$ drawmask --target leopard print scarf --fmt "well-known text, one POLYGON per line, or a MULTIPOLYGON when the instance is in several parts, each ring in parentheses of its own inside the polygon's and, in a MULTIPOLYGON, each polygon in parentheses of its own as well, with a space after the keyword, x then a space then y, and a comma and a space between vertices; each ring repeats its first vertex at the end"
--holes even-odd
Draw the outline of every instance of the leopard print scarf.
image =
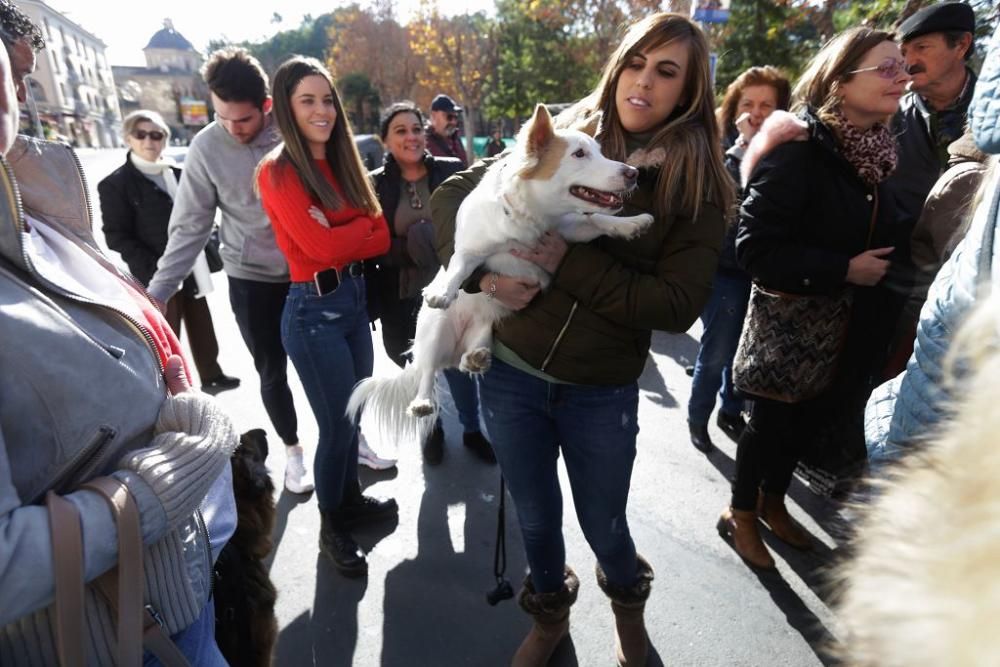
POLYGON ((874 185, 883 181, 895 170, 897 162, 896 140, 885 123, 877 123, 867 130, 861 129, 851 123, 838 107, 828 115, 828 121, 840 141, 839 149, 846 159, 855 169, 862 180, 869 185, 874 185))

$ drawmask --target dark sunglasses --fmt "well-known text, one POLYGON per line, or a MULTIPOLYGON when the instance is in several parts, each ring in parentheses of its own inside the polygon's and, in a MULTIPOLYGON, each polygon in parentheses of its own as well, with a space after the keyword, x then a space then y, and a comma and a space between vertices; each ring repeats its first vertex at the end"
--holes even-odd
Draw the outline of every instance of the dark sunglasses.
POLYGON ((882 79, 895 79, 903 71, 905 71, 905 62, 892 58, 888 58, 876 66, 857 69, 847 73, 853 74, 870 71, 875 71, 882 79))
POLYGON ((414 183, 410 182, 406 182, 406 190, 409 196, 410 207, 415 210, 422 209, 423 203, 419 196, 419 194, 414 183))
POLYGON ((134 131, 130 134, 138 140, 142 141, 148 137, 154 141, 160 141, 165 139, 166 135, 164 132, 157 130, 148 131, 139 129, 134 131))

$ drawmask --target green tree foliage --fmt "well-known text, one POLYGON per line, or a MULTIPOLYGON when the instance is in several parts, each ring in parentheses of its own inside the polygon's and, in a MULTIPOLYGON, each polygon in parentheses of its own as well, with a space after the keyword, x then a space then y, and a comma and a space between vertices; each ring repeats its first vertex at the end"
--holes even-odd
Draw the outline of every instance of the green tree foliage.
POLYGON ((350 118, 351 125, 357 133, 377 133, 380 102, 380 94, 366 75, 359 72, 344 75, 339 81, 337 86, 342 97, 342 103, 350 118))
POLYGON ((484 106, 488 116, 495 118, 523 118, 529 116, 536 104, 574 101, 590 91, 598 74, 594 67, 581 67, 590 54, 588 39, 572 30, 573 17, 566 13, 567 4, 558 0, 500 0, 497 4, 497 30, 498 64, 494 74, 490 77, 484 106))
POLYGON ((808 20, 804 13, 797 11, 787 2, 772 0, 733 0, 729 21, 721 30, 721 37, 717 43, 716 88, 722 90, 743 71, 751 66, 772 65, 781 68, 790 75, 796 74, 800 68, 807 52, 812 48, 818 34, 815 24, 808 20))

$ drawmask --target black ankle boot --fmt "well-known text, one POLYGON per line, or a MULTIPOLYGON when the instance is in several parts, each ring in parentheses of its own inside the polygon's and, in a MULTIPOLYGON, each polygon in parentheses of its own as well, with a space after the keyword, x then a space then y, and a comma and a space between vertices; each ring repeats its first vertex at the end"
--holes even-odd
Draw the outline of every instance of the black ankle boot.
POLYGON ((439 465, 443 459, 445 435, 441 421, 437 418, 431 431, 428 435, 422 447, 423 461, 429 465, 439 465))
POLYGON ((370 523, 394 517, 398 515, 398 505, 394 498, 382 499, 363 495, 358 482, 354 482, 345 489, 344 496, 340 508, 331 513, 344 529, 352 529, 370 523))
POLYGON ((321 512, 320 551, 329 558, 340 573, 349 577, 358 577, 365 576, 368 570, 365 555, 345 527, 341 525, 336 516, 328 512, 321 512))
POLYGON ((695 448, 704 453, 708 453, 712 451, 714 446, 710 438, 707 428, 707 424, 695 424, 689 421, 689 430, 691 442, 695 448))
POLYGON ((738 442, 746 427, 746 423, 741 414, 739 413, 732 415, 725 413, 720 410, 717 415, 716 423, 734 442, 738 442))

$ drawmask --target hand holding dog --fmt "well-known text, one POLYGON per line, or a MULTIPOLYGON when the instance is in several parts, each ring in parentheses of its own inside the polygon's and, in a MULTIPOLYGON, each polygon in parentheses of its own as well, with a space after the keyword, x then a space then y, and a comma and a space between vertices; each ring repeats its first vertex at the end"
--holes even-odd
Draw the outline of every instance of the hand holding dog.
POLYGON ((560 235, 550 232, 546 232, 535 247, 529 251, 523 251, 515 249, 511 250, 512 255, 536 264, 550 274, 554 274, 558 268, 568 249, 568 245, 560 235))
POLYGON ((528 305, 540 290, 540 284, 521 278, 489 273, 480 278, 480 290, 485 294, 491 294, 491 287, 494 282, 496 286, 494 294, 494 298, 510 310, 519 311, 528 305))

